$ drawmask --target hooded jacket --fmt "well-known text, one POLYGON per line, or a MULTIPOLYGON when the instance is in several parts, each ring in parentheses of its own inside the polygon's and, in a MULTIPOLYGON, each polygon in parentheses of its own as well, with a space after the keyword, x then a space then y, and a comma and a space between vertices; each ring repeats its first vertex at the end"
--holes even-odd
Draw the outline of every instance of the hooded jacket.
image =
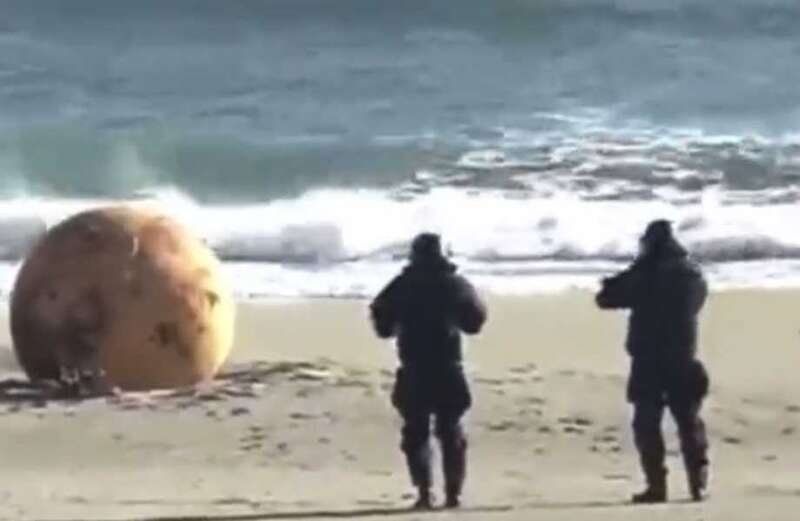
POLYGON ((610 278, 604 279, 602 288, 596 297, 597 306, 606 309, 630 309, 626 349, 635 360, 657 362, 664 364, 693 360, 697 351, 698 315, 707 297, 707 285, 699 267, 689 259, 686 251, 674 238, 670 238, 657 248, 636 260, 629 268, 610 278))
POLYGON ((479 333, 486 319, 486 309, 474 288, 464 277, 457 273, 457 267, 442 257, 425 262, 412 262, 380 292, 370 305, 370 313, 374 329, 381 338, 397 337, 398 353, 402 366, 410 368, 438 368, 460 364, 462 359, 461 332, 472 334, 479 333))

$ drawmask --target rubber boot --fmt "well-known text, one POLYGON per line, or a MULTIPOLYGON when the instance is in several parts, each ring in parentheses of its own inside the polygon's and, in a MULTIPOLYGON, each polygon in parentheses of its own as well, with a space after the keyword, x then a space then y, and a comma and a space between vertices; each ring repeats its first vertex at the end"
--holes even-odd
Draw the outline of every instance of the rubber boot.
POLYGON ((667 501, 667 489, 666 470, 662 469, 657 471, 648 472, 646 477, 647 479, 647 487, 643 492, 633 495, 632 500, 633 504, 648 504, 663 503, 667 501))
POLYGON ((708 476, 709 474, 708 465, 701 465, 693 468, 687 467, 687 475, 690 494, 693 501, 697 502, 704 501, 708 485, 708 476))
POLYGON ((414 505, 414 509, 429 509, 433 507, 433 502, 430 490, 432 485, 431 453, 430 448, 427 444, 414 451, 406 451, 406 459, 408 468, 412 483, 418 489, 418 497, 414 505))
POLYGON ((432 510, 434 507, 433 502, 433 498, 431 493, 430 488, 419 487, 418 492, 418 496, 412 508, 415 510, 432 510))
POLYGON ((461 439, 442 444, 443 473, 445 484, 445 508, 458 508, 460 505, 460 498, 465 480, 466 476, 467 460, 466 440, 461 439))

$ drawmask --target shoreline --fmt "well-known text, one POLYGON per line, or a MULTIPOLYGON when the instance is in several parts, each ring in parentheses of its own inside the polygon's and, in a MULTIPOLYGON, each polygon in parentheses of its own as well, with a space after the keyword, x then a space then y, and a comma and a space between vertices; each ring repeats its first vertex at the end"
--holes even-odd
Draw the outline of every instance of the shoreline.
MULTIPOLYGON (((362 300, 371 298, 403 267, 403 261, 364 263, 359 261, 315 267, 311 265, 250 262, 238 263, 222 262, 223 271, 232 284, 236 300, 243 302, 291 302, 297 300, 362 300)), ((460 268, 481 292, 496 297, 522 298, 596 291, 601 278, 625 267, 625 263, 609 263, 583 271, 580 262, 565 262, 560 268, 511 263, 510 267, 504 262, 473 265, 465 261, 460 268)), ((712 292, 800 291, 800 260, 784 259, 702 263, 712 292)), ((20 261, 0 261, 0 300, 9 298, 20 261)))

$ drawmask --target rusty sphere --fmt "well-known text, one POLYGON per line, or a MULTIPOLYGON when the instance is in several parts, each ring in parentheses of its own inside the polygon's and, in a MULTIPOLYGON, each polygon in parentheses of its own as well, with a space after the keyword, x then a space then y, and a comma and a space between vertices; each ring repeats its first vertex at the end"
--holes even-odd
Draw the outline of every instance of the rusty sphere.
POLYGON ((188 386, 211 379, 226 359, 233 345, 235 305, 229 286, 221 275, 218 260, 206 245, 178 222, 150 207, 117 206, 84 211, 67 219, 50 229, 27 256, 17 277, 11 301, 10 321, 15 353, 23 369, 31 380, 60 380, 69 371, 94 372, 109 386, 129 390, 142 390, 188 386))

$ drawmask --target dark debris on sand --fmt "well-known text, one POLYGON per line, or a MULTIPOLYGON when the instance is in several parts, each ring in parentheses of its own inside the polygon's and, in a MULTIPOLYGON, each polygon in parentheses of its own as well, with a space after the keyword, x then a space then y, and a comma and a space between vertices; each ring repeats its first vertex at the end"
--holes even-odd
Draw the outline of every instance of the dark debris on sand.
MULTIPOLYGON (((326 362, 281 362, 275 363, 255 362, 233 366, 222 373, 212 382, 207 382, 191 387, 172 390, 158 390, 142 392, 123 392, 115 389, 107 392, 92 391, 64 385, 56 381, 31 382, 26 380, 13 378, 0 381, 0 404, 7 404, 6 413, 45 408, 51 403, 74 404, 95 400, 104 400, 111 406, 120 410, 161 409, 178 410, 196 407, 209 407, 235 400, 237 404, 226 411, 232 416, 241 416, 249 414, 249 409, 238 402, 244 400, 261 398, 266 387, 286 382, 302 383, 305 394, 309 395, 309 388, 319 384, 331 384, 337 386, 370 386, 369 382, 365 381, 365 373, 340 370, 326 362)), ((207 413, 208 417, 216 417, 220 412, 209 409, 207 413)))

